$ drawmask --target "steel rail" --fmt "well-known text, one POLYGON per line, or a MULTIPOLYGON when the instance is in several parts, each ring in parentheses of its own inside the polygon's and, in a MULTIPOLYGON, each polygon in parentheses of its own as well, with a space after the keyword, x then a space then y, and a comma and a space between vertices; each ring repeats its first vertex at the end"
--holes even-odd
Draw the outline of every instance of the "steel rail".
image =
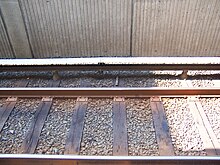
POLYGON ((196 95, 219 96, 220 94, 220 87, 202 88, 189 88, 191 87, 183 88, 171 88, 157 87, 135 88, 121 88, 117 87, 119 88, 0 88, 0 97, 8 97, 12 96, 17 97, 45 97, 43 96, 49 97, 47 96, 56 97, 81 97, 79 96, 86 97, 109 97, 114 96, 133 97, 137 97, 158 96, 173 96, 171 95, 180 96, 196 95))
POLYGON ((135 65, 129 64, 108 64, 102 65, 96 64, 98 65, 40 65, 42 66, 37 65, 33 65, 15 66, 0 66, 0 71, 43 71, 60 70, 58 71, 65 70, 76 70, 85 71, 90 70, 94 71, 99 70, 220 70, 220 65, 218 64, 205 64, 207 65, 201 64, 153 64, 139 64, 141 65, 133 64, 135 65))
POLYGON ((39 70, 37 71, 54 70, 220 70, 220 58, 216 57, 122 57, 107 57, 103 58, 78 58, 44 59, 14 59, 0 60, 0 71, 34 71, 39 70))
POLYGON ((23 154, 0 154, 0 164, 16 165, 43 164, 45 165, 48 164, 58 165, 63 164, 67 165, 78 164, 133 164, 139 164, 160 165, 172 165, 176 164, 181 165, 192 165, 190 164, 198 165, 205 164, 214 165, 218 165, 220 162, 220 157, 195 156, 172 156, 174 157, 166 156, 98 156, 89 156, 67 155, 37 155, 31 154, 33 155, 23 154))

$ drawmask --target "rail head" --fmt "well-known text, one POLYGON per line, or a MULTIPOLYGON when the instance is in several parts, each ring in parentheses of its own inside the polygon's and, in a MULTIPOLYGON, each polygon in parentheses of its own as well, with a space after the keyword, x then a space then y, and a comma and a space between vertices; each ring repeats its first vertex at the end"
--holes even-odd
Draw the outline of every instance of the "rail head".
POLYGON ((50 59, 6 59, 0 60, 0 71, 26 71, 30 70, 32 71, 41 70, 45 71, 46 70, 220 70, 220 58, 216 57, 102 57, 100 58, 94 57, 92 58, 62 58, 56 59, 58 58, 50 59))
POLYGON ((0 154, 0 163, 6 163, 10 165, 13 164, 13 165, 22 164, 26 165, 27 164, 39 164, 37 163, 46 164, 52 164, 56 165, 63 164, 113 164, 147 164, 154 165, 158 164, 162 165, 175 164, 192 164, 197 165, 204 164, 208 164, 216 165, 220 163, 220 158, 218 157, 196 156, 91 156, 69 155, 45 155, 23 154, 0 154))

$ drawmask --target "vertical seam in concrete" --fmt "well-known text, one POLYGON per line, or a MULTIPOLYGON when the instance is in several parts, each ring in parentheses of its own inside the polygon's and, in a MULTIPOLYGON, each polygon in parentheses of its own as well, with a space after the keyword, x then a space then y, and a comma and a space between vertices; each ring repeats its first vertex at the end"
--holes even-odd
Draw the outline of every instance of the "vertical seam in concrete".
POLYGON ((133 24, 134 10, 134 0, 131 0, 131 23, 130 36, 130 56, 132 56, 132 48, 133 40, 132 42, 133 36, 133 24))
POLYGON ((2 20, 3 25, 5 29, 5 30, 8 40, 10 46, 13 54, 13 57, 16 58, 15 52, 11 42, 11 40, 9 36, 7 28, 5 22, 1 9, 0 7, 0 16, 2 20))
POLYGON ((6 27, 14 52, 15 57, 18 58, 32 58, 32 55, 31 50, 27 36, 27 32, 25 31, 25 27, 22 16, 21 9, 19 5, 19 0, 15 0, 11 1, 0 1, 2 7, 1 9, 2 15, 4 19, 4 23, 6 27))
POLYGON ((21 12, 22 19, 24 26, 27 37, 28 42, 30 49, 32 58, 34 58, 33 50, 32 47, 29 36, 27 29, 26 22, 25 24, 25 19, 23 11, 21 7, 21 3, 20 0, 18 0, 18 4, 21 12))

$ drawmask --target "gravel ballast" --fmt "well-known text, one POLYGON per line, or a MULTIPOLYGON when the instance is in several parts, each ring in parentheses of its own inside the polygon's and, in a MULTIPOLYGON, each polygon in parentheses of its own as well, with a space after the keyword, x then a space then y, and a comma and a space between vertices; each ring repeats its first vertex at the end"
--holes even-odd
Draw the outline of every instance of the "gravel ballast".
POLYGON ((162 78, 156 78, 140 77, 132 77, 128 78, 129 77, 125 78, 122 78, 122 79, 124 82, 124 86, 127 87, 181 87, 181 85, 182 85, 180 80, 176 79, 169 79, 164 77, 162 78))
POLYGON ((19 153, 19 150, 27 132, 28 131, 40 101, 39 99, 19 99, 16 104, 14 109, 12 110, 11 114, 6 122, 0 135, 0 153, 15 154, 19 153))
POLYGON ((111 78, 105 78, 101 77, 103 78, 85 78, 80 81, 83 81, 84 86, 89 87, 113 87, 115 82, 115 79, 111 78))
POLYGON ((61 87, 69 88, 76 87, 80 87, 80 78, 63 78, 65 79, 61 79, 60 86, 61 87))
POLYGON ((167 119, 170 130, 173 145, 174 145, 175 154, 179 156, 183 155, 196 156, 201 156, 206 155, 206 153, 204 149, 204 146, 192 115, 190 112, 190 110, 187 106, 187 99, 181 98, 162 98, 163 102, 167 119))
POLYGON ((80 155, 102 155, 109 156, 113 154, 113 148, 112 144, 113 140, 112 119, 112 100, 110 99, 89 99, 88 104, 88 109, 87 109, 85 118, 83 135, 81 145, 80 155))
POLYGON ((205 113, 210 123, 215 134, 217 138, 219 143, 220 143, 220 103, 219 105, 220 101, 220 98, 201 98, 200 101, 203 107, 205 113))
POLYGON ((64 154, 66 138, 70 127, 72 116, 73 110, 74 112, 75 103, 75 99, 54 99, 53 102, 52 106, 43 127, 38 143, 35 153, 40 154, 64 154))
POLYGON ((213 80, 209 80, 202 79, 198 80, 191 80, 193 87, 213 87, 216 85, 211 81, 213 80))
POLYGON ((30 79, 29 77, 28 82, 27 88, 28 87, 48 87, 48 85, 50 81, 49 79, 30 79))
MULTIPOLYGON (((184 87, 184 80, 180 79, 179 75, 182 71, 125 71, 76 71, 66 72, 59 72, 61 76, 60 87, 72 88, 77 87, 92 87, 96 88, 109 87, 178 87, 184 87), (115 86, 117 76, 121 85, 115 86)), ((86 112, 80 151, 79 155, 109 156, 113 156, 113 132, 112 109, 113 98, 88 98, 88 108, 86 112)), ((162 98, 168 123, 176 156, 207 156, 206 152, 196 124, 188 107, 187 98, 162 98)), ((139 98, 137 99, 125 98, 126 104, 128 143, 128 152, 129 156, 158 156, 159 152, 155 132, 149 98, 139 98)), ((71 122, 76 102, 76 98, 72 99, 53 99, 53 103, 50 110, 41 133, 39 139, 35 154, 50 154, 57 155, 64 154, 66 139, 69 132, 71 122)), ((0 153, 9 154, 18 154, 20 148, 26 134, 29 129, 34 116, 41 99, 20 99, 19 97, 15 107, 0 134, 0 153)), ((19 81, 29 79, 28 87, 47 87, 52 79, 52 72, 42 72, 24 73, 17 72, 13 73, 11 78, 5 73, 1 73, 0 87, 15 87, 19 81)), ((217 138, 220 144, 220 99, 216 98, 202 98, 200 100, 208 119, 217 138)), ((215 84, 213 80, 217 79, 219 72, 203 71, 189 71, 187 80, 191 81, 193 87, 214 87, 215 84)), ((0 109, 6 102, 6 98, 0 98, 0 109)))
POLYGON ((17 79, 0 79, 0 86, 1 88, 8 87, 15 87, 16 83, 18 82, 17 79))
POLYGON ((158 150, 158 146, 156 140, 155 130, 153 125, 153 121, 152 114, 150 107, 150 100, 148 99, 127 99, 126 102, 127 118, 128 138, 128 143, 129 155, 132 156, 154 156, 159 155, 158 150))
POLYGON ((83 77, 81 78, 66 78, 61 80, 60 88, 61 87, 69 87, 67 88, 74 87, 113 87, 114 85, 114 79, 112 78, 91 78, 93 77, 87 78, 83 77))
POLYGON ((2 108, 6 102, 6 99, 8 98, 0 98, 0 108, 2 108))

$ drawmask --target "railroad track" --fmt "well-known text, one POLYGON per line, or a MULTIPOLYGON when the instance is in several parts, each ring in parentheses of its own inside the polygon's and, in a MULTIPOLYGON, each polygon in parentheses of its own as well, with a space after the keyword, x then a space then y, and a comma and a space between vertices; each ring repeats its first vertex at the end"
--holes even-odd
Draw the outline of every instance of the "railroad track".
MULTIPOLYGON (((37 88, 10 88, 6 90, 6 88, 0 89, 0 96, 3 97, 9 96, 3 103, 3 108, 1 109, 0 124, 0 130, 2 131, 3 127, 17 103, 19 99, 23 97, 27 98, 42 97, 34 114, 30 124, 20 147, 16 148, 16 152, 22 154, 31 154, 36 153, 38 142, 44 125, 49 112, 52 107, 53 99, 65 96, 74 100, 74 111, 71 118, 71 122, 69 130, 65 139, 65 148, 62 154, 71 155, 76 155, 80 154, 81 144, 82 146, 83 131, 86 115, 88 108, 89 100, 92 96, 94 102, 95 98, 111 100, 112 107, 110 107, 112 112, 112 153, 113 156, 129 156, 128 134, 127 129, 126 101, 133 97, 133 102, 135 102, 135 98, 144 99, 149 101, 153 122, 157 147, 157 151, 153 151, 152 155, 165 156, 174 156, 175 154, 174 148, 170 134, 169 127, 162 101, 161 93, 166 97, 182 97, 188 101, 191 114, 196 122, 201 138, 204 144, 205 154, 203 155, 215 156, 220 154, 218 140, 214 133, 198 98, 205 97, 210 97, 219 94, 219 88, 199 88, 195 90, 194 88, 183 88, 182 90, 178 90, 169 88, 140 88, 121 88, 117 87, 107 91, 107 88, 75 88, 68 94, 65 92, 71 90, 67 88, 60 90, 57 88, 41 88, 40 90, 37 88), (127 93, 122 92, 127 90, 127 93)), ((169 157, 157 158, 147 157, 137 158, 135 159, 126 157, 116 160, 111 157, 105 157, 101 160, 94 157, 86 157, 69 156, 61 158, 67 163, 71 160, 82 163, 101 163, 108 161, 118 163, 132 162, 135 160, 140 163, 146 162, 157 163, 159 159, 161 164, 166 164, 169 157)), ((13 160, 11 155, 0 155, 3 157, 0 161, 14 164, 16 159, 16 163, 31 163, 39 161, 37 156, 14 155, 13 160), (28 162, 26 159, 29 157, 28 162)), ((202 157, 198 159, 183 157, 177 157, 169 161, 173 163, 184 163, 186 158, 191 163, 192 160, 195 164, 206 161, 210 163, 218 162, 218 157, 209 160, 202 157)), ((56 164, 59 157, 47 156, 41 158, 44 163, 52 162, 56 164)), ((51 81, 50 86, 59 86, 60 81, 51 81)), ((23 81, 18 83, 19 86, 27 86, 29 81, 23 81)), ((190 87, 192 81, 182 81, 183 85, 190 87)), ((13 130, 9 130, 12 134, 14 133, 13 130)), ((48 151, 44 151, 40 153, 43 154, 48 151)), ((54 154, 57 154, 55 149, 54 154)))
MULTIPOLYGON (((142 84, 150 79, 145 79, 132 77, 135 87, 130 87, 130 80, 116 76, 106 83, 112 88, 106 88, 102 81, 99 85, 103 88, 95 88, 91 88, 92 81, 81 78, 77 78, 77 85, 71 84, 71 88, 66 88, 64 80, 48 80, 47 84, 42 88, 36 88, 30 87, 31 79, 24 79, 20 81, 16 77, 16 83, 13 84, 13 88, 0 88, 0 104, 2 105, 0 111, 0 124, 1 138, 0 145, 1 149, 0 162, 6 164, 35 164, 33 163, 52 164, 95 164, 147 164, 202 164, 206 163, 213 164, 219 164, 220 146, 220 142, 218 134, 220 120, 214 116, 214 111, 220 111, 218 106, 213 108, 212 105, 218 104, 220 91, 218 81, 214 81, 213 85, 208 87, 195 87, 195 80, 174 80, 174 85, 166 84, 165 87, 147 87, 147 84, 140 88, 136 82, 142 84), (212 122, 211 118, 215 118, 212 122)), ((97 78, 99 82, 101 78, 97 78)))

